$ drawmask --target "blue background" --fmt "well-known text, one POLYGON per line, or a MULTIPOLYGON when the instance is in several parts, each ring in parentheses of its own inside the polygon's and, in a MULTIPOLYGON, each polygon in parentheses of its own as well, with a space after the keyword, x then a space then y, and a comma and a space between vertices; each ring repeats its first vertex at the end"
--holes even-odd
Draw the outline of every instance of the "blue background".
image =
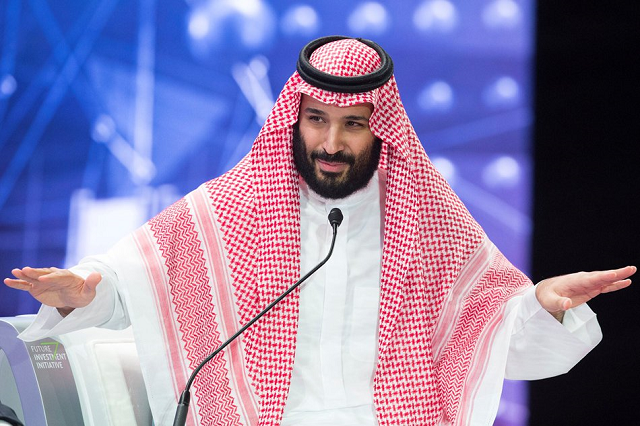
MULTIPOLYGON (((340 34, 374 39, 392 55, 403 102, 428 154, 496 244, 518 268, 529 269, 531 175, 530 142, 532 107, 533 2, 528 0, 486 0, 471 2, 441 0, 357 2, 328 0, 316 3, 252 0, 157 1, 153 0, 4 0, 0 6, 0 274, 9 277, 11 268, 26 266, 66 266, 96 244, 84 240, 88 234, 101 235, 102 244, 125 233, 180 196, 232 167, 248 150, 281 87, 293 71, 299 50, 311 39, 325 35, 340 34)), ((527 416, 522 386, 507 383, 508 395, 497 424, 521 424, 527 416)), ((0 291, 0 317, 35 312, 38 306, 28 295, 2 287, 0 291)))

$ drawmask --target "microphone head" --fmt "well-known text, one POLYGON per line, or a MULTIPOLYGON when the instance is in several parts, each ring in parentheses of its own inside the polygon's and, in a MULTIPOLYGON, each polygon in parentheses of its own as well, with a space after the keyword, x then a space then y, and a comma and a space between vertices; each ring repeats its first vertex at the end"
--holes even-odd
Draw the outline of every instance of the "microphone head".
POLYGON ((334 224, 337 228, 342 223, 343 219, 343 215, 340 209, 338 208, 332 208, 328 216, 329 223, 333 228, 334 224))

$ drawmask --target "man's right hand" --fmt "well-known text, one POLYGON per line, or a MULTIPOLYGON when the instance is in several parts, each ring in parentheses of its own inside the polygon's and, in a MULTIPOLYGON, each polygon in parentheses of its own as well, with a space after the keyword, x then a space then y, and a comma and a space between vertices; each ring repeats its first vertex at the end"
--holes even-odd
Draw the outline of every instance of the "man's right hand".
POLYGON ((27 267, 20 269, 13 269, 12 273, 17 279, 5 278, 4 283, 11 288, 27 291, 36 299, 45 305, 56 307, 64 317, 74 309, 86 306, 95 298, 97 286, 102 278, 99 273, 93 272, 85 279, 66 269, 50 268, 36 268, 27 267))

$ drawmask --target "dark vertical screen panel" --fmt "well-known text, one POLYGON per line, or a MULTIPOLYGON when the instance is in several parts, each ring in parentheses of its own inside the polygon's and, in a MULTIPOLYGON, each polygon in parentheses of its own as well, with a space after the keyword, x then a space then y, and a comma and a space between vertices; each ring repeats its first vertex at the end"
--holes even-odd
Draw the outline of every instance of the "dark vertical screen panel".
MULTIPOLYGON (((595 3, 574 1, 552 2, 538 2, 535 110, 535 178, 533 260, 533 276, 538 279, 574 271, 610 268, 640 263, 640 223, 637 212, 640 196, 638 165, 640 158, 640 122, 637 111, 640 100, 639 69, 636 64, 637 54, 634 44, 640 37, 637 11, 632 2, 595 3)), ((637 398, 640 388, 640 370, 637 365, 640 354, 640 330, 636 316, 640 291, 632 286, 620 293, 603 295, 589 304, 597 314, 604 333, 604 341, 567 375, 531 383, 531 425, 566 425, 633 424, 637 422, 637 398)))

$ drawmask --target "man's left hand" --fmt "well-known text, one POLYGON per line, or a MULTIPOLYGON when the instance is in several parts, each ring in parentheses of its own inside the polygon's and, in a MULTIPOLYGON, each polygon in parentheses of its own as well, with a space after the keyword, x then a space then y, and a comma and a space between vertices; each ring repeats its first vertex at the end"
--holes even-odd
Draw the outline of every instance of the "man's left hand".
POLYGON ((619 290, 632 284, 629 277, 635 273, 637 269, 634 265, 618 269, 603 271, 581 272, 545 279, 536 285, 536 297, 543 308, 549 312, 557 319, 561 321, 566 310, 580 305, 592 299, 600 294, 619 290))

